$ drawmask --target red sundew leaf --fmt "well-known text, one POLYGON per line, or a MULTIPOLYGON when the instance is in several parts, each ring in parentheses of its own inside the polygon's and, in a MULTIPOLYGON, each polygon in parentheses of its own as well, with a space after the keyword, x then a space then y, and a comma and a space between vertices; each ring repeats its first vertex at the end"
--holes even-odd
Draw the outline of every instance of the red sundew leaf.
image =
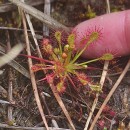
POLYGON ((49 63, 54 64, 54 62, 49 60, 44 60, 46 59, 36 57, 34 56, 30 56, 22 54, 19 55, 23 56, 37 60, 49 63))
POLYGON ((109 113, 110 115, 110 116, 114 117, 116 114, 117 113, 112 110, 111 109, 109 113))
POLYGON ((116 112, 112 110, 111 109, 108 105, 106 105, 103 110, 104 113, 108 113, 111 117, 114 117, 116 114, 116 112))
POLYGON ((54 79, 54 75, 55 76, 52 72, 52 74, 50 74, 43 78, 37 81, 39 82, 47 80, 48 82, 49 83, 54 81, 50 81, 53 79, 50 79, 50 77, 54 79))
POLYGON ((100 120, 99 122, 98 120, 98 124, 100 128, 104 128, 105 123, 104 120, 100 120))
POLYGON ((37 81, 39 82, 47 80, 46 76, 45 78, 43 78, 37 81))
POLYGON ((46 45, 50 43, 50 40, 46 38, 45 37, 42 41, 42 45, 46 45))
POLYGON ((41 67, 37 66, 38 65, 33 65, 31 68, 31 69, 33 72, 37 72, 37 71, 41 70, 41 67))
POLYGON ((47 81, 49 84, 53 84, 54 74, 48 74, 46 77, 47 81))
POLYGON ((53 70, 55 68, 52 66, 48 66, 50 67, 45 66, 42 64, 36 64, 34 65, 30 68, 34 71, 32 72, 36 72, 42 70, 53 70))
POLYGON ((73 86, 75 89, 76 91, 76 87, 74 83, 69 75, 67 75, 67 79, 68 78, 70 82, 73 86))
POLYGON ((55 34, 56 32, 60 32, 62 34, 61 37, 62 44, 66 43, 66 41, 68 37, 69 34, 71 34, 63 30, 51 30, 50 34, 51 32, 51 40, 53 40, 53 42, 57 44, 57 39, 56 41, 55 34))
POLYGON ((102 29, 103 31, 103 28, 99 26, 95 26, 97 25, 91 27, 87 27, 89 28, 87 29, 85 35, 83 36, 87 39, 86 40, 85 42, 91 40, 93 37, 95 39, 92 43, 100 42, 98 41, 101 40, 103 36, 102 29), (97 34, 95 38, 95 35, 92 34, 97 34))
POLYGON ((83 85, 87 85, 90 81, 87 76, 83 73, 76 73, 76 75, 78 79, 83 85))
POLYGON ((60 82, 56 85, 57 91, 61 94, 65 92, 66 88, 66 86, 64 86, 64 82, 62 81, 60 82))

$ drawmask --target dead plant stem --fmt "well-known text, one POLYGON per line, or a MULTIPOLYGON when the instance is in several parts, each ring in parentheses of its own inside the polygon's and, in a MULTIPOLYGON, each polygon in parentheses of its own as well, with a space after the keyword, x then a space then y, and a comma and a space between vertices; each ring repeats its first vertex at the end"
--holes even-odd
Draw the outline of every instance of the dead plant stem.
POLYGON ((66 109, 66 108, 62 100, 61 99, 61 98, 58 93, 57 90, 56 90, 54 85, 52 84, 50 84, 50 86, 52 90, 55 97, 63 111, 67 119, 70 124, 72 130, 76 130, 74 125, 67 110, 66 109))
MULTIPOLYGON (((41 115, 43 121, 47 130, 49 130, 49 128, 46 120, 42 106, 40 100, 37 88, 36 83, 35 76, 32 70, 31 69, 32 65, 32 61, 31 58, 28 58, 29 69, 31 78, 32 85, 34 93, 35 98, 36 100, 36 102, 38 106, 39 111, 41 115)), ((28 35, 27 30, 26 20, 23 12, 21 11, 23 23, 24 28, 24 32, 26 43, 26 45, 27 49, 26 47, 27 55, 31 55, 31 51, 30 48, 28 35)))

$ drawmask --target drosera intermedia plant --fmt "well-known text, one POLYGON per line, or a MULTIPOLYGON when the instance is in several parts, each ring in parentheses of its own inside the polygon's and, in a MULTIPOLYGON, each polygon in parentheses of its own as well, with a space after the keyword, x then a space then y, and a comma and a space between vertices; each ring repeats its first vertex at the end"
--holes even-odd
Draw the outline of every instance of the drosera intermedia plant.
MULTIPOLYGON (((76 90, 76 83, 75 85, 72 79, 72 75, 73 76, 84 86, 89 86, 92 91, 101 92, 100 85, 94 84, 89 80, 88 79, 87 75, 84 73, 79 72, 79 70, 83 70, 89 68, 88 65, 89 63, 98 61, 99 60, 111 60, 114 58, 112 54, 110 53, 106 53, 101 56, 101 57, 91 60, 80 63, 78 63, 78 60, 84 51, 86 51, 87 47, 95 41, 97 41, 99 37, 100 39, 100 34, 96 31, 91 32, 87 38, 87 41, 85 38, 86 43, 83 49, 80 51, 76 53, 75 52, 75 40, 76 36, 75 33, 72 33, 68 35, 66 42, 66 44, 62 42, 62 35, 64 35, 61 31, 57 31, 54 33, 54 37, 57 42, 57 46, 53 46, 53 40, 52 40, 45 38, 43 39, 42 46, 42 51, 47 54, 47 58, 45 59, 40 58, 32 56, 27 56, 30 58, 32 58, 43 62, 46 64, 35 64, 33 65, 32 70, 36 72, 40 70, 45 70, 47 71, 46 76, 45 78, 41 79, 41 81, 46 80, 50 85, 51 83, 55 84, 55 87, 58 92, 61 93, 65 92, 66 88, 67 87, 65 83, 66 81, 70 81, 70 82, 74 87, 76 90), (57 82, 54 81, 58 78, 57 82)), ((81 43, 85 41, 83 40, 82 40, 80 44, 83 44, 81 43)))

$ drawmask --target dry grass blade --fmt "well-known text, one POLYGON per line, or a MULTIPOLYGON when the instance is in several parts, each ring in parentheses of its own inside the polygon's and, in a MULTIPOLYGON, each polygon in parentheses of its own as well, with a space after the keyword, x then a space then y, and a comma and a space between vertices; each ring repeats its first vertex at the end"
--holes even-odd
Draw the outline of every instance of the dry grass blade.
MULTIPOLYGON (((45 0, 44 9, 44 13, 48 15, 49 17, 51 12, 51 7, 50 0, 45 0)), ((43 33, 45 36, 49 36, 49 28, 45 25, 43 23, 43 33)))
POLYGON ((5 88, 0 85, 0 92, 2 96, 6 98, 7 96, 7 92, 5 88))
MULTIPOLYGON (((25 14, 29 27, 34 40, 35 44, 38 54, 39 57, 42 58, 42 55, 39 47, 38 42, 35 36, 35 32, 30 18, 29 14, 25 14)), ((24 2, 24 0, 21 1, 24 2)))
POLYGON ((58 93, 57 90, 56 90, 54 85, 52 84, 50 84, 50 86, 52 90, 55 97, 63 111, 66 117, 72 128, 72 130, 76 130, 74 125, 67 110, 62 100, 61 99, 61 98, 58 93))
POLYGON ((12 104, 9 102, 4 100, 0 100, 0 103, 3 104, 12 104))
MULTIPOLYGON (((46 120, 42 106, 40 100, 37 88, 36 83, 35 76, 32 70, 31 71, 32 64, 32 60, 30 59, 28 59, 29 68, 31 79, 33 89, 34 93, 34 94, 38 108, 41 115, 43 121, 47 130, 49 130, 49 128, 46 120)), ((27 50, 27 54, 30 55, 31 55, 31 52, 29 42, 27 30, 27 27, 25 17, 22 11, 21 12, 23 20, 22 18, 23 22, 24 30, 24 33, 26 42, 27 50)))
POLYGON ((8 0, 19 7, 29 14, 38 19, 44 23, 49 27, 53 29, 57 29, 55 30, 59 29, 66 30, 66 31, 70 31, 70 29, 66 27, 49 16, 40 11, 36 9, 35 8, 23 3, 24 2, 20 2, 19 0, 8 0))
POLYGON ((14 60, 13 60, 9 63, 8 64, 22 74, 27 78, 30 79, 30 76, 28 70, 27 70, 17 62, 14 60))
MULTIPOLYGON (((6 63, 8 64, 22 74, 26 77, 30 79, 30 76, 28 71, 22 66, 17 62, 15 60, 11 60, 13 61, 6 63)), ((6 55, 5 54, 5 50, 1 45, 0 47, 0 54, 6 55)))
POLYGON ((0 58, 0 67, 1 67, 6 64, 8 63, 16 57, 23 49, 23 45, 22 44, 18 44, 14 46, 8 53, 1 57, 0 58))

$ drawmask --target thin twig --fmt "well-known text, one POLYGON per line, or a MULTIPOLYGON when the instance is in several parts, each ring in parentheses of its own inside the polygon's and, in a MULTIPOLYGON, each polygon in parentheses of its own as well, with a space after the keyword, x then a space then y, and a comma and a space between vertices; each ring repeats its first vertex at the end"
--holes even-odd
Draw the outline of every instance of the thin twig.
MULTIPOLYGON (((43 121, 47 130, 49 130, 49 128, 45 117, 44 112, 42 108, 42 107, 39 96, 36 84, 35 76, 32 70, 31 69, 32 65, 32 61, 31 58, 28 58, 29 69, 31 78, 32 85, 34 93, 34 94, 36 100, 36 104, 37 102, 38 108, 39 110, 43 121)), ((25 17, 22 11, 21 12, 23 20, 23 24, 25 32, 24 30, 24 32, 26 43, 27 48, 26 51, 27 49, 27 54, 30 55, 31 55, 31 52, 29 42, 27 30, 27 27, 25 17)))
MULTIPOLYGON (((56 121, 53 117, 47 105, 43 91, 41 94, 40 92, 40 95, 47 110, 49 116, 52 117, 51 121, 53 126, 56 128, 60 128, 59 127, 56 121)), ((42 124, 41 122, 40 124, 42 124)))
MULTIPOLYGON (((3 128, 8 129, 6 128, 10 129, 21 130, 46 130, 46 128, 44 127, 29 127, 15 126, 10 126, 6 124, 1 124, 0 122, 0 128, 3 128)), ((49 130, 69 130, 71 129, 58 128, 53 127, 49 127, 49 130)))
MULTIPOLYGON (((8 27, 2 26, 1 25, 0 30, 5 30, 18 31, 24 31, 24 29, 12 27, 8 27)), ((37 32, 41 33, 41 31, 34 31, 37 32)), ((30 30, 26 30, 29 31, 30 33, 30 30)))
POLYGON ((106 105, 115 91, 120 83, 127 72, 130 67, 130 58, 129 60, 121 75, 119 77, 114 85, 108 95, 104 101, 97 114, 94 119, 94 121, 93 121, 89 130, 93 130, 94 127, 96 122, 97 122, 98 119, 103 110, 103 109, 106 105))
MULTIPOLYGON (((107 74, 108 77, 111 77, 119 75, 123 72, 121 71, 111 74, 107 74)), ((101 77, 101 75, 91 75, 87 77, 97 78, 101 77)), ((128 70, 129 72, 130 70, 130 69, 128 70)))
POLYGON ((31 33, 33 37, 35 44, 38 54, 39 57, 42 58, 42 55, 39 47, 38 42, 35 36, 35 32, 33 26, 29 15, 27 14, 25 14, 29 27, 31 31, 31 33))

